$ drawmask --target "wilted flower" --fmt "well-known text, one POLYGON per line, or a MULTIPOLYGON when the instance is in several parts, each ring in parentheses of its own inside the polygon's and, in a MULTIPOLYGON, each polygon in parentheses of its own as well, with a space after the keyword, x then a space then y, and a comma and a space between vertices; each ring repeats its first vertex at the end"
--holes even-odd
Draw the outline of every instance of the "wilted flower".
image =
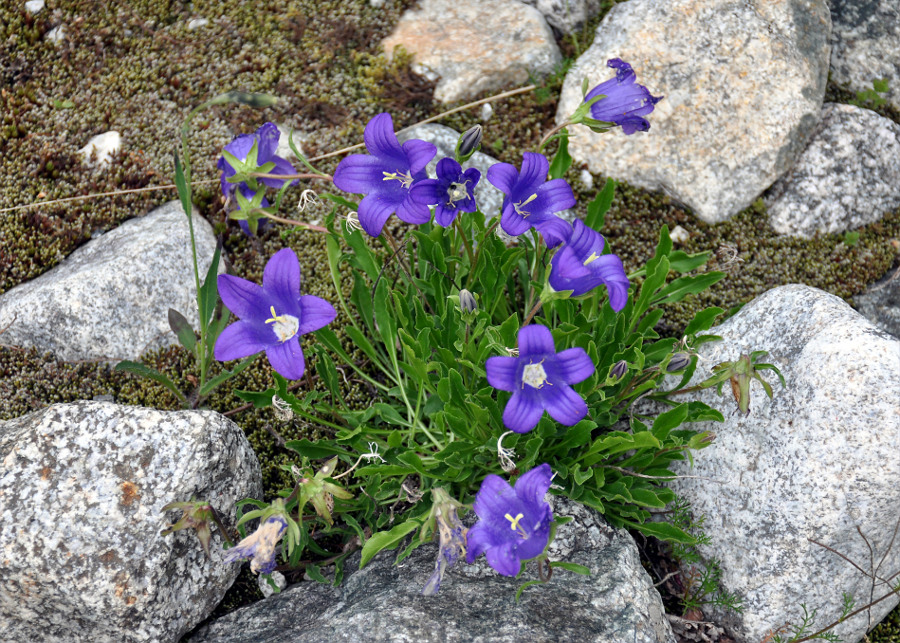
MULTIPOLYGON (((307 502, 312 504, 317 514, 330 525, 334 524, 331 512, 334 506, 334 497, 342 499, 350 499, 354 496, 344 488, 333 482, 328 481, 335 470, 338 460, 336 456, 321 467, 314 476, 308 473, 298 481, 299 498, 298 511, 302 511, 307 502)), ((381 457, 376 454, 365 454, 370 456, 381 457)))
POLYGON ((480 520, 467 534, 467 562, 471 564, 481 553, 485 553, 488 562, 493 569, 504 576, 514 576, 520 571, 521 561, 533 558, 541 554, 547 545, 553 516, 549 505, 544 498, 550 486, 552 474, 549 464, 543 464, 520 476, 513 489, 503 478, 492 474, 485 478, 474 502, 474 509, 480 520))
POLYGON ((554 247, 566 239, 571 233, 571 226, 553 213, 573 207, 576 202, 571 188, 564 179, 546 180, 549 167, 549 161, 541 154, 525 152, 520 173, 512 164, 500 163, 492 165, 487 172, 488 181, 506 195, 502 204, 501 227, 510 236, 519 236, 534 226, 544 237, 548 247, 554 247))
POLYGON ((336 312, 332 305, 321 298, 309 295, 300 295, 300 268, 298 258, 292 249, 285 248, 273 255, 264 269, 262 286, 235 276, 224 274, 217 277, 218 290, 224 305, 241 319, 226 328, 215 342, 214 357, 220 361, 228 361, 249 356, 264 350, 273 369, 287 379, 299 379, 304 373, 305 361, 298 337, 328 325, 335 317, 336 312))
POLYGON ((458 518, 457 509, 463 505, 451 498, 443 488, 432 488, 432 494, 434 499, 430 518, 434 519, 439 539, 439 549, 434 572, 422 590, 422 594, 427 596, 437 594, 445 572, 466 554, 466 538, 467 530, 458 518))
POLYGON ((608 80, 594 87, 585 97, 585 103, 599 96, 606 96, 590 106, 591 117, 596 120, 620 125, 624 134, 629 135, 639 131, 647 131, 651 124, 643 117, 653 111, 655 104, 664 97, 653 97, 647 88, 635 83, 636 76, 631 66, 620 59, 608 59, 607 66, 616 70, 616 78, 608 80))
POLYGON ((410 188, 419 180, 427 179, 425 168, 437 151, 433 144, 419 140, 408 140, 401 146, 394 132, 391 116, 385 112, 372 118, 364 129, 364 139, 369 155, 351 155, 342 160, 335 171, 333 178, 334 185, 345 192, 365 194, 358 208, 358 218, 365 231, 372 237, 379 236, 386 221, 395 212, 400 219, 408 223, 419 224, 427 222, 431 216, 430 208, 410 198, 410 188))
POLYGON ((461 166, 453 159, 448 157, 440 160, 436 167, 437 179, 425 179, 417 182, 410 190, 410 197, 417 203, 428 206, 435 205, 435 223, 448 228, 453 222, 458 212, 474 212, 477 208, 474 197, 474 189, 481 177, 479 170, 472 168, 463 171, 461 166))
POLYGON ((606 285, 611 307, 617 312, 622 310, 627 302, 629 283, 621 259, 613 254, 603 255, 604 239, 602 235, 576 219, 570 236, 566 243, 552 258, 549 282, 553 289, 557 291, 571 290, 573 297, 584 295, 599 285, 606 285))
POLYGON ((251 558, 251 571, 264 574, 271 573, 276 568, 276 547, 287 529, 288 524, 285 518, 279 515, 272 515, 259 525, 256 531, 225 552, 224 562, 230 563, 251 558))
POLYGON ((586 416, 588 410, 585 402, 570 386, 588 378, 595 370, 595 366, 583 348, 576 347, 556 353, 552 336, 548 328, 538 325, 529 325, 520 329, 518 335, 519 357, 493 356, 486 361, 487 380, 494 388, 512 392, 503 414, 504 426, 518 433, 525 433, 535 428, 545 409, 554 420, 571 427, 586 416))
POLYGON ((182 517, 175 523, 161 532, 162 537, 185 528, 194 528, 199 541, 207 556, 210 555, 209 546, 211 535, 210 522, 214 520, 213 510, 209 502, 199 501, 192 501, 188 502, 173 502, 162 507, 161 511, 165 512, 174 509, 181 509, 183 513, 182 517))

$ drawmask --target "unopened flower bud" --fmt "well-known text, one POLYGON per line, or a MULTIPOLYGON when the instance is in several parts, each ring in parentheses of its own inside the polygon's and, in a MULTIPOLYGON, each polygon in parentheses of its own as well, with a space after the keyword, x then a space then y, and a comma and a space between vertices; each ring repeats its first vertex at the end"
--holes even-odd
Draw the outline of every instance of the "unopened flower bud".
POLYGON ((483 129, 481 125, 476 125, 465 132, 460 136, 457 143, 455 156, 458 162, 462 163, 468 160, 478 149, 482 141, 483 133, 483 129))
POLYGON ((468 289, 462 289, 459 293, 459 303, 461 311, 465 313, 472 313, 477 311, 477 304, 474 296, 468 289))
POLYGON ((610 373, 610 377, 621 378, 627 373, 628 369, 628 363, 624 360, 619 360, 612 368, 610 373))
POLYGON ((673 356, 666 368, 666 372, 672 373, 683 370, 690 364, 691 358, 689 354, 682 352, 680 352, 673 355, 673 356))

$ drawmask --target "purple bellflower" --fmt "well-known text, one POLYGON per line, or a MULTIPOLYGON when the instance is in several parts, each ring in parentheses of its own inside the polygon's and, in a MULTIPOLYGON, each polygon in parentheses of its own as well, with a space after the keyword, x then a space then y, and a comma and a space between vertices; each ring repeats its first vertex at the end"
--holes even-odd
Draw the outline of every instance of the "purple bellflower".
POLYGON ((647 131, 651 124, 643 117, 653 111, 655 104, 664 97, 653 97, 646 87, 635 83, 636 76, 631 66, 619 58, 608 60, 607 66, 616 70, 616 78, 608 80, 594 87, 585 97, 585 102, 602 95, 606 96, 590 106, 591 117, 596 120, 620 125, 624 134, 629 135, 639 131, 647 131))
POLYGON ((249 356, 264 350, 273 369, 287 379, 299 379, 304 373, 305 363, 299 337, 325 326, 335 318, 336 312, 332 305, 321 298, 309 295, 300 296, 300 268, 298 258, 292 249, 285 248, 273 255, 264 269, 262 286, 235 276, 224 274, 218 276, 217 282, 219 293, 225 306, 241 319, 226 328, 215 342, 214 357, 220 361, 228 361, 249 356))
POLYGON ((379 236, 387 219, 394 213, 402 220, 408 223, 419 224, 427 222, 431 217, 430 208, 410 198, 410 188, 421 180, 427 179, 425 167, 436 154, 436 148, 433 144, 415 139, 407 141, 401 146, 394 132, 391 116, 385 112, 372 118, 364 129, 364 142, 370 155, 351 155, 342 160, 335 171, 333 178, 334 185, 345 192, 362 194, 366 195, 359 204, 358 217, 363 228, 371 237, 379 236))
POLYGON ((549 168, 549 161, 541 154, 525 152, 520 173, 512 164, 500 163, 492 165, 487 172, 488 181, 506 195, 502 204, 501 227, 510 236, 519 236, 533 226, 543 235, 548 247, 554 247, 566 239, 572 231, 570 225, 552 213, 574 207, 575 199, 571 188, 564 179, 546 180, 549 168))
MULTIPOLYGON (((293 175, 297 171, 289 161, 276 155, 280 134, 276 124, 269 122, 261 126, 252 134, 244 134, 236 137, 223 149, 241 161, 246 161, 254 143, 257 143, 257 163, 259 167, 271 162, 276 166, 268 173, 282 175, 293 175)), ((227 197, 232 194, 236 186, 246 186, 246 183, 231 183, 226 180, 236 174, 235 170, 223 155, 217 162, 217 168, 221 171, 220 184, 223 195, 227 197)), ((262 177, 257 179, 262 183, 270 187, 280 189, 286 180, 262 177)), ((255 190, 250 189, 245 195, 249 197, 255 190)))
POLYGON ((458 212, 474 212, 477 208, 474 197, 474 189, 481 177, 479 170, 472 168, 463 171, 461 166, 453 159, 448 157, 440 160, 436 167, 437 179, 425 179, 418 182, 410 189, 410 196, 415 202, 426 205, 435 205, 435 222, 442 227, 449 227, 453 222, 458 212))
POLYGON ((556 353, 551 332, 546 327, 533 324, 521 328, 518 333, 519 357, 493 356, 486 361, 487 380, 496 389, 513 392, 503 412, 503 422, 506 427, 517 433, 527 433, 535 427, 546 409, 554 420, 571 427, 585 417, 588 411, 586 403, 570 386, 589 377, 595 370, 595 366, 583 348, 575 347, 556 353))
POLYGON ((230 563, 242 560, 251 559, 251 572, 267 574, 275 570, 276 564, 276 547, 287 529, 287 521, 281 516, 273 515, 263 522, 254 533, 243 539, 236 545, 225 552, 224 562, 230 563))
POLYGON ((493 569, 504 576, 516 576, 520 570, 521 561, 533 558, 541 554, 548 543, 551 524, 553 517, 551 508, 544 498, 551 484, 552 474, 550 466, 545 463, 523 474, 517 481, 514 490, 504 479, 490 473, 484 480, 474 502, 474 509, 479 518, 478 523, 467 533, 467 562, 471 564, 481 553, 485 553, 488 562, 493 569))
POLYGON ((627 302, 629 283, 621 259, 613 254, 602 255, 605 241, 601 234, 587 226, 580 220, 575 220, 572 234, 568 241, 552 258, 549 282, 553 289, 557 291, 572 290, 572 297, 582 296, 600 285, 606 285, 611 307, 617 312, 622 310, 627 302))

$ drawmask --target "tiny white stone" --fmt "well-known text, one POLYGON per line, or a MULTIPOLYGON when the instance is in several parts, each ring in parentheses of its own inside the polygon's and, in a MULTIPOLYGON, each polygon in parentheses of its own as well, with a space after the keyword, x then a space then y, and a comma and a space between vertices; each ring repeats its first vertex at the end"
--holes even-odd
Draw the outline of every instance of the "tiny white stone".
MULTIPOLYGON (((280 135, 278 145, 276 151, 276 155, 291 161, 295 158, 293 152, 290 147, 289 141, 291 128, 283 125, 277 125, 280 135)), ((295 128, 293 138, 294 144, 298 151, 302 154, 304 153, 300 138, 300 134, 295 128)))
POLYGON ((210 22, 204 18, 197 18, 190 21, 187 26, 188 30, 193 30, 207 25, 210 22))
POLYGON ((583 169, 580 174, 580 179, 586 189, 590 190, 593 186, 594 183, 592 174, 586 169, 583 169))
MULTIPOLYGON (((273 595, 275 591, 263 574, 258 576, 258 585, 263 595, 267 598, 273 595)), ((283 574, 277 571, 275 571, 270 574, 272 580, 278 588, 279 590, 283 590, 286 586, 286 580, 283 574)))
POLYGON ((65 35, 65 25, 61 24, 47 32, 46 37, 51 41, 55 43, 59 43, 64 39, 65 35))
POLYGON ((375 8, 379 8, 383 6, 385 2, 385 0, 369 0, 370 7, 371 6, 375 8))
POLYGON ((110 131, 97 135, 91 138, 88 142, 79 152, 82 156, 85 162, 88 162, 93 151, 96 150, 96 167, 102 168, 108 166, 111 155, 118 151, 121 145, 121 137, 118 131, 110 131))
POLYGON ((45 0, 29 0, 25 2, 25 7, 28 12, 32 14, 35 14, 39 12, 44 8, 45 4, 45 0))
POLYGON ((480 115, 483 122, 489 120, 493 114, 493 108, 490 103, 486 103, 481 107, 481 111, 480 115))
POLYGON ((690 233, 680 225, 676 225, 670 233, 670 237, 673 243, 683 244, 687 242, 690 238, 690 233))

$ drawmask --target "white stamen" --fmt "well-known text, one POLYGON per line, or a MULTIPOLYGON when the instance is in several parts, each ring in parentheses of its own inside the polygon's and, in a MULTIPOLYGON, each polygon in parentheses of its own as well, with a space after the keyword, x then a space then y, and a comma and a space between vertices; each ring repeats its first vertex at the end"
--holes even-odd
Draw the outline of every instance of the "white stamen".
POLYGON ((541 362, 536 364, 529 364, 524 367, 522 377, 522 383, 530 386, 537 389, 541 389, 545 383, 550 384, 547 380, 547 374, 541 362))

